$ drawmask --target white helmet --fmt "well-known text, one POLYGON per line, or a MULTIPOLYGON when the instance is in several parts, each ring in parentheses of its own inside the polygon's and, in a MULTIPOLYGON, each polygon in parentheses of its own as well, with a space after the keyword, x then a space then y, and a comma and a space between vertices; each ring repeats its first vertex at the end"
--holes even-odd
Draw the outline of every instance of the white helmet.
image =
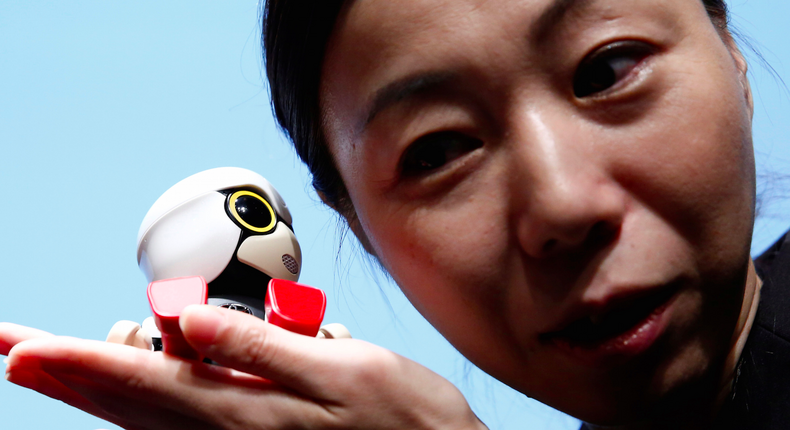
POLYGON ((165 192, 154 204, 144 218, 138 234, 137 261, 149 282, 164 279, 188 276, 202 276, 209 283, 209 297, 246 297, 263 300, 269 278, 276 278, 297 281, 301 268, 301 251, 292 229, 292 220, 289 210, 279 194, 266 179, 254 172, 242 168, 224 167, 200 172, 181 181, 165 192))

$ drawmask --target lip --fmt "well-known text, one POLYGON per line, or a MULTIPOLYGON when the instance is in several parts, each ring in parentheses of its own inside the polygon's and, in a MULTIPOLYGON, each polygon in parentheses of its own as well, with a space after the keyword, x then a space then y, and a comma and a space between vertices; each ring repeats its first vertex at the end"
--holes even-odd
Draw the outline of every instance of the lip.
POLYGON ((556 329, 541 334, 540 339, 582 363, 596 367, 617 365, 641 354, 650 348, 663 333, 668 321, 668 312, 678 293, 679 285, 672 283, 659 288, 644 290, 624 296, 608 298, 601 306, 582 306, 568 318, 556 329), (593 318, 597 320, 594 324, 593 318))

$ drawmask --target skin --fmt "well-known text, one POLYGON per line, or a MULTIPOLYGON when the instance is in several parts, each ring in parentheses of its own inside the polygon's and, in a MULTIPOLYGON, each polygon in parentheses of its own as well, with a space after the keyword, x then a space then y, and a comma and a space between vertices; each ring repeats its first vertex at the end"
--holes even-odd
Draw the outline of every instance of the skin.
MULTIPOLYGON (((625 428, 702 428, 728 391, 732 371, 755 312, 759 288, 748 254, 753 219, 754 175, 750 125, 752 110, 744 61, 727 35, 716 31, 698 1, 590 0, 578 3, 553 25, 536 25, 552 0, 495 1, 469 0, 351 1, 341 14, 326 53, 320 95, 328 143, 355 206, 351 228, 387 268, 416 307, 469 359, 513 388, 588 421, 625 428), (594 360, 581 360, 544 336, 581 317, 599 318, 638 295, 673 287, 657 340, 637 354, 607 354, 594 360), (572 88, 579 65, 595 51, 620 40, 651 47, 637 56, 629 49, 618 84, 592 97, 576 97, 572 88), (448 143, 447 161, 432 169, 403 172, 404 154, 414 154, 420 138, 444 130, 465 138, 448 143), (390 97, 373 116, 368 108, 391 82, 426 72, 431 74, 421 92, 390 97)), ((179 320, 186 339, 196 350, 222 364, 223 368, 123 346, 62 337, 0 322, 0 353, 9 355, 6 378, 130 429, 420 428, 483 428, 453 385, 416 363, 359 340, 314 340, 282 331, 248 315, 210 307, 190 307, 179 320)))
POLYGON ((190 306, 182 313, 179 323, 186 339, 199 353, 220 363, 222 367, 123 345, 56 336, 38 330, 7 323, 0 323, 0 354, 7 355, 6 380, 39 392, 130 430, 186 430, 357 429, 484 429, 458 390, 451 384, 425 367, 382 348, 354 339, 324 340, 298 335, 270 325, 250 315, 211 306, 190 306))
POLYGON ((749 258, 754 196, 754 166, 750 127, 752 110, 745 63, 728 35, 715 30, 700 1, 597 0, 578 2, 550 27, 540 17, 554 1, 415 0, 402 2, 355 1, 343 11, 326 53, 321 91, 328 143, 355 208, 352 227, 388 270, 417 309, 472 362, 515 389, 592 423, 665 428, 668 415, 679 420, 674 425, 704 422, 715 409, 716 394, 725 388, 734 364, 725 361, 748 332, 747 323, 757 289, 749 258), (592 363, 578 359, 542 337, 584 315, 602 315, 615 301, 672 286, 679 288, 668 307, 660 337, 650 349, 635 356, 614 355, 592 363), (639 41, 653 50, 632 62, 613 87, 589 97, 574 97, 573 82, 581 61, 599 48, 621 41, 639 41), (402 163, 423 137, 450 130, 480 143, 475 148, 451 143, 444 163, 415 173, 402 163), (393 84, 421 74, 438 83, 398 94, 382 107, 376 97, 393 84))

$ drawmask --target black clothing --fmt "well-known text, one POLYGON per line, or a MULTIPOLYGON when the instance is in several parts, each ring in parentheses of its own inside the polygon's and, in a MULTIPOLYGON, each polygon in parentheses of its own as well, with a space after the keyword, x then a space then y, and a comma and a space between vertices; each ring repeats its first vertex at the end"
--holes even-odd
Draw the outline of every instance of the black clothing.
POLYGON ((738 430, 742 429, 759 430, 790 429, 790 233, 788 233, 754 261, 758 274, 763 281, 759 306, 754 323, 737 368, 735 386, 731 398, 722 410, 720 429, 738 430))
MULTIPOLYGON (((755 260, 756 271, 763 282, 758 310, 737 368, 733 391, 712 428, 719 430, 790 430, 790 231, 755 260)), ((588 430, 588 426, 582 425, 581 430, 588 430)))

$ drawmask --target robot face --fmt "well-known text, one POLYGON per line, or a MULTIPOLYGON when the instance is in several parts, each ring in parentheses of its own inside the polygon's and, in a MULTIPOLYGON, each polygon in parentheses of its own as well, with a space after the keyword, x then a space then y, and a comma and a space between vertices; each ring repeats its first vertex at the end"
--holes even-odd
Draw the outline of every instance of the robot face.
POLYGON ((274 278, 298 281, 301 262, 300 248, 291 228, 291 217, 285 204, 275 189, 261 176, 245 169, 233 168, 218 168, 199 173, 178 183, 160 197, 146 216, 138 237, 138 262, 149 281, 186 276, 203 276, 210 285, 210 296, 220 289, 225 294, 251 295, 253 289, 265 289, 265 285, 260 285, 263 279, 274 278))
MULTIPOLYGON (((258 190, 246 188, 219 191, 226 196, 225 208, 228 216, 241 230, 241 235, 235 253, 236 259, 240 262, 259 270, 273 278, 295 280, 299 273, 300 249, 291 228, 284 220, 280 218, 267 199, 258 190)), ((231 261, 228 267, 232 270, 240 269, 229 267, 235 263, 231 261)))

